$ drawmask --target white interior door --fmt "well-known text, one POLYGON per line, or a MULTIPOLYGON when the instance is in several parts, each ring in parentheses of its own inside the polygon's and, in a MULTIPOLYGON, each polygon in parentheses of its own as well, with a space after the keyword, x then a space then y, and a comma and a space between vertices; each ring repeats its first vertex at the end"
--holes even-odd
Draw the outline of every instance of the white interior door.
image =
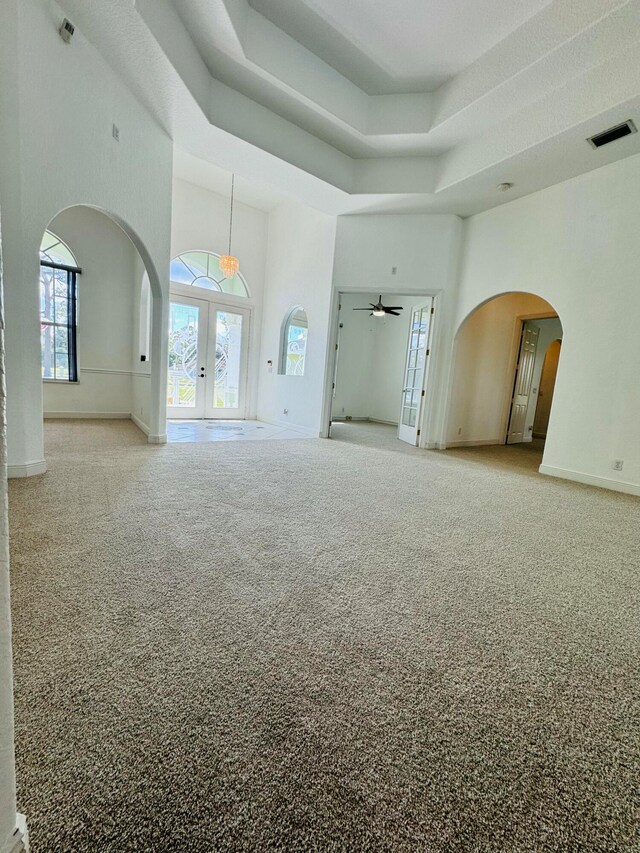
POLYGON ((414 446, 418 444, 423 400, 425 392, 426 361, 429 354, 429 345, 433 299, 411 308, 411 318, 407 348, 399 425, 398 438, 414 446))
POLYGON ((170 300, 169 325, 169 352, 167 402, 167 417, 172 418, 202 418, 204 414, 205 397, 203 384, 206 371, 206 360, 208 329, 208 302, 187 297, 180 297, 170 300))
POLYGON ((539 334, 539 327, 524 322, 523 326, 514 386, 507 437, 507 444, 523 442, 526 419, 530 396, 539 334))

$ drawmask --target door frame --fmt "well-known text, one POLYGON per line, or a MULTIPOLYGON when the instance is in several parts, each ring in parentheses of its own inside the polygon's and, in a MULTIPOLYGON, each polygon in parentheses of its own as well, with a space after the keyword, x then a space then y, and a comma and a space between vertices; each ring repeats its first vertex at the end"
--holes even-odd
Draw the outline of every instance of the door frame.
MULTIPOLYGON (((366 289, 360 286, 342 286, 338 289, 334 287, 332 293, 327 340, 327 351, 325 365, 325 374, 320 433, 320 438, 330 438, 331 412, 338 357, 337 348, 339 335, 341 295, 368 294, 374 293, 391 294, 395 292, 399 295, 420 298, 426 300, 432 298, 434 311, 432 315, 430 332, 431 338, 429 362, 425 367, 425 380, 428 372, 431 377, 436 371, 440 349, 438 344, 440 331, 439 317, 442 311, 442 290, 406 287, 389 289, 382 284, 375 284, 366 289)), ((432 380, 425 388, 426 392, 421 409, 419 426, 420 432, 418 448, 436 447, 440 439, 431 437, 437 414, 432 403, 436 398, 436 390, 432 380)))
MULTIPOLYGON (((195 420, 232 419, 242 420, 246 418, 251 396, 250 367, 252 355, 252 336, 255 304, 252 298, 237 296, 218 291, 170 282, 169 303, 174 300, 179 302, 183 297, 207 303, 209 315, 207 333, 208 338, 213 320, 211 314, 212 307, 218 306, 224 310, 242 309, 246 314, 246 326, 243 345, 244 353, 244 364, 241 369, 240 381, 243 392, 242 405, 238 414, 230 415, 219 414, 215 419, 207 416, 205 403, 203 415, 191 418, 195 420)), ((167 390, 165 386, 164 396, 166 412, 167 407, 166 402, 167 390)), ((190 420, 188 416, 182 420, 190 420)))
POLYGON ((520 314, 515 317, 511 353, 505 389, 500 433, 502 437, 501 444, 506 445, 508 438, 508 431, 511 413, 513 392, 515 385, 521 339, 524 324, 528 321, 559 318, 557 311, 537 312, 529 314, 520 314))
MULTIPOLYGON (((433 319, 435 315, 433 297, 427 297, 423 302, 415 304, 411 309, 412 315, 418 309, 431 308, 424 347, 425 351, 425 358, 420 388, 421 394, 419 401, 415 427, 416 433, 416 442, 410 442, 400 437, 404 425, 402 421, 405 382, 403 381, 400 395, 398 428, 397 435, 399 439, 412 446, 420 446, 422 416, 425 408, 426 398, 426 390, 428 386, 428 378, 430 370, 433 324, 433 319)), ((405 347, 405 361, 403 377, 406 381, 409 365, 410 345, 412 334, 412 326, 410 322, 407 340, 405 347)), ((406 429, 413 429, 411 426, 406 429)))

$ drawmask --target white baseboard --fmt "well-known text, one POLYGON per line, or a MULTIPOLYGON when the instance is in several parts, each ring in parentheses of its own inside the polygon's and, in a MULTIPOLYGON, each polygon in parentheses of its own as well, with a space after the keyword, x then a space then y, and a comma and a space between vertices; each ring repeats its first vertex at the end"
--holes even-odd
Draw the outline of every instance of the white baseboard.
POLYGON ((331 419, 333 423, 348 423, 352 422, 357 423, 367 422, 395 426, 399 426, 397 421, 365 416, 339 416, 337 417, 332 417, 331 419))
POLYGON ((127 412, 87 412, 65 411, 48 411, 44 413, 44 419, 131 419, 131 413, 127 412))
POLYGON ((29 843, 28 830, 25 816, 21 814, 16 814, 16 827, 13 833, 4 843, 0 842, 1 848, 1 853, 29 853, 29 843))
POLYGON ((139 418, 131 413, 130 418, 135 425, 147 436, 149 443, 161 445, 167 443, 167 434, 151 434, 149 426, 146 424, 139 418))
POLYGON ((640 496, 640 485, 636 484, 612 479, 542 464, 538 469, 540 473, 549 476, 581 483, 596 487, 615 491, 633 495, 640 496))
POLYGON ((36 461, 20 464, 7 465, 7 475, 9 479, 14 478, 22 478, 44 474, 47 469, 47 464, 45 460, 36 461))
POLYGON ((160 445, 167 444, 167 434, 154 434, 148 433, 148 443, 153 444, 160 445))
POLYGON ((142 420, 132 413, 131 412, 130 417, 131 421, 146 435, 149 436, 150 430, 147 424, 145 424, 142 420))
POLYGON ((255 420, 265 423, 284 428, 295 430, 314 437, 319 437, 319 430, 313 429, 285 421, 274 420, 263 417, 259 417, 255 420))
POLYGON ((473 447, 480 446, 501 445, 505 443, 498 438, 493 439, 477 440, 465 440, 452 442, 448 441, 444 447, 440 447, 440 449, 447 449, 461 447, 473 447))

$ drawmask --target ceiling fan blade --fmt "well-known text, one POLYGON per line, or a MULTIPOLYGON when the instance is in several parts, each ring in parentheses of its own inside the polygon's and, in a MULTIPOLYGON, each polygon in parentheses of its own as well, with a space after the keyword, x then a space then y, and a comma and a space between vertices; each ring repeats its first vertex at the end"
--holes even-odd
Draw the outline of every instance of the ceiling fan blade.
POLYGON ((388 308, 386 308, 384 309, 386 314, 390 314, 396 316, 401 316, 399 312, 393 310, 388 308))
POLYGON ((403 310, 403 306, 385 306, 391 310, 399 310, 397 311, 403 310))
POLYGON ((364 310, 369 311, 372 309, 370 308, 353 308, 352 310, 356 311, 360 311, 364 310))

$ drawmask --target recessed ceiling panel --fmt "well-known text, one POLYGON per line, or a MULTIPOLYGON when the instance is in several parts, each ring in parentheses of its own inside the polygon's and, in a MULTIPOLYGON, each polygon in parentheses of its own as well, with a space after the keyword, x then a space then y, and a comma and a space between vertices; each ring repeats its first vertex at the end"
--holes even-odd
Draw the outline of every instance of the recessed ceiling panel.
POLYGON ((249 0, 251 6, 369 94, 415 91, 431 91, 468 66, 549 4, 551 0, 409 0, 276 0, 249 0))

